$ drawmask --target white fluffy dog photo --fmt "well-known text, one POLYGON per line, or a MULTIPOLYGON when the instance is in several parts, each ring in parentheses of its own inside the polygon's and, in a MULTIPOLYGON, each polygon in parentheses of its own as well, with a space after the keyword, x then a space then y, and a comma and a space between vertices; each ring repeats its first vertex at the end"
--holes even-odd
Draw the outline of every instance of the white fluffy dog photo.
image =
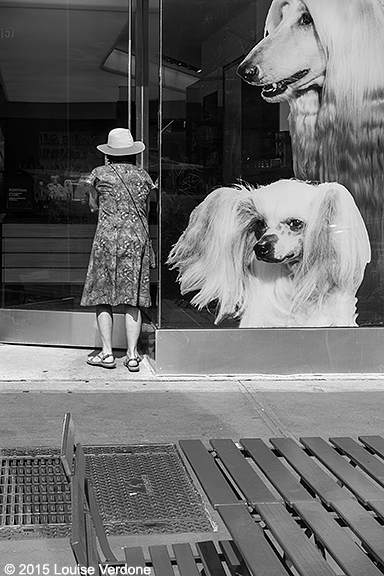
POLYGON ((238 73, 246 82, 261 89, 262 98, 271 103, 287 101, 290 107, 289 121, 292 144, 294 174, 297 179, 325 182, 336 181, 346 186, 353 196, 369 230, 372 252, 372 261, 364 282, 364 289, 377 309, 380 300, 381 313, 384 317, 384 64, 384 2, 379 0, 272 0, 265 23, 265 35, 244 58, 238 68, 238 73))
POLYGON ((188 226, 170 252, 167 263, 170 267, 178 270, 181 293, 196 292, 191 303, 201 309, 212 302, 216 303, 216 324, 226 317, 240 318, 240 327, 291 327, 356 326, 356 293, 363 279, 365 268, 370 259, 370 243, 364 222, 349 191, 342 185, 333 182, 315 185, 293 179, 279 181, 269 185, 256 188, 246 185, 219 188, 210 193, 191 214, 188 226))

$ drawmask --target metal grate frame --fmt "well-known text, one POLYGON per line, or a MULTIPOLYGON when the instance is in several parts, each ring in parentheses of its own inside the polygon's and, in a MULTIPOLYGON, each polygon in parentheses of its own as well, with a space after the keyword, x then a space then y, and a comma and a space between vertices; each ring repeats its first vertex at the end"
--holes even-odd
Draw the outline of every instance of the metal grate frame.
MULTIPOLYGON (((175 445, 171 444, 155 445, 150 444, 126 446, 92 446, 84 447, 87 476, 90 478, 106 531, 110 535, 197 532, 208 532, 214 529, 202 499, 189 474, 175 445)), ((71 520, 71 502, 70 485, 63 470, 58 449, 47 448, 19 449, 0 449, 0 539, 49 538, 69 536, 71 520)))

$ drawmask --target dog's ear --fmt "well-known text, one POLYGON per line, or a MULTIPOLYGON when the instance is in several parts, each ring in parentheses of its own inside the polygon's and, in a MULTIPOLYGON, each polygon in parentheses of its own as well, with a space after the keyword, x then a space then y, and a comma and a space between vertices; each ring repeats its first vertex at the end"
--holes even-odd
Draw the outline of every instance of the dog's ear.
POLYGON ((272 32, 276 29, 279 24, 281 20, 281 6, 276 2, 272 2, 267 13, 264 26, 264 37, 268 36, 272 32))
POLYGON ((169 254, 167 264, 171 267, 179 270, 178 280, 182 294, 193 291, 198 291, 191 302, 200 309, 217 299, 217 323, 226 315, 235 315, 241 306, 244 296, 244 277, 247 273, 246 255, 251 253, 251 246, 248 246, 249 238, 249 222, 255 214, 255 208, 251 196, 252 189, 244 186, 219 188, 209 194, 206 198, 191 214, 188 226, 169 254))
POLYGON ((297 270, 295 281, 297 289, 294 304, 295 309, 307 300, 311 299, 320 303, 325 296, 334 290, 340 290, 351 294, 355 294, 363 279, 365 268, 371 257, 369 237, 362 217, 356 205, 352 196, 344 186, 336 183, 324 183, 317 187, 317 194, 312 204, 309 220, 303 242, 303 259, 297 270))

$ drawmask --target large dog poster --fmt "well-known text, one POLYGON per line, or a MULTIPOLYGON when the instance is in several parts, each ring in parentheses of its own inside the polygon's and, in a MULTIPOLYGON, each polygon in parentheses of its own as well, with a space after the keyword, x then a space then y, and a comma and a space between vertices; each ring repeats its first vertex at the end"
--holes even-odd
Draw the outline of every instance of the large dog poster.
MULTIPOLYGON (((203 136, 199 158, 200 182, 193 195, 195 206, 183 212, 179 197, 179 228, 163 255, 172 288, 162 293, 185 311, 186 325, 260 327, 297 327, 381 325, 384 320, 383 200, 384 180, 384 129, 381 96, 384 84, 383 52, 384 6, 376 0, 272 1, 264 2, 225 2, 219 25, 201 41, 202 63, 198 79, 186 88, 186 124, 190 118, 203 136), (216 91, 219 113, 215 119, 203 118, 203 98, 216 91), (214 127, 218 149, 216 165, 207 164, 204 151, 214 127), (290 105, 288 122, 280 118, 282 103, 290 105)), ((207 3, 197 3, 203 20, 213 20, 214 8, 207 3)))

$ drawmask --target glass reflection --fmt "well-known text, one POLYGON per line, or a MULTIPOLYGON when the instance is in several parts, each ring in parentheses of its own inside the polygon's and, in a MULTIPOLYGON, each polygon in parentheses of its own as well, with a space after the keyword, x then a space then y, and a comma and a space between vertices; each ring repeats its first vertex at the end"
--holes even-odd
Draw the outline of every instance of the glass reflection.
MULTIPOLYGON (((175 3, 170 0, 163 0, 163 64, 180 71, 185 79, 184 89, 169 91, 166 86, 163 97, 161 228, 162 257, 161 290, 161 327, 213 328, 216 305, 214 301, 199 312, 190 302, 194 293, 181 295, 175 271, 165 264, 171 249, 187 226, 191 211, 200 204, 211 190, 220 185, 236 183, 241 179, 254 184, 265 184, 281 178, 292 177, 290 141, 285 107, 271 106, 261 98, 260 91, 243 82, 235 71, 243 57, 262 35, 264 18, 270 2, 255 3, 248 0, 233 0, 209 2, 175 3)), ((220 328, 238 326, 238 319, 224 318, 220 324, 220 328)))
MULTIPOLYGON (((322 5, 311 0, 302 14, 295 3, 265 0, 255 2, 230 0, 173 4, 172 0, 163 0, 163 55, 171 67, 178 68, 191 79, 182 90, 164 96, 162 220, 162 299, 161 322, 163 327, 214 327, 215 311, 223 305, 216 291, 201 299, 202 279, 183 283, 185 293, 181 294, 176 278, 178 265, 186 261, 171 252, 171 262, 177 269, 171 270, 165 264, 172 248, 186 229, 191 211, 202 203, 215 187, 244 181, 257 186, 267 185, 278 180, 295 177, 312 182, 336 182, 348 187, 360 216, 354 221, 355 206, 351 205, 338 240, 334 237, 332 261, 325 259, 318 272, 325 282, 315 288, 324 299, 341 288, 352 300, 357 295, 358 326, 383 325, 384 319, 382 243, 383 239, 383 148, 381 144, 382 121, 377 117, 377 95, 381 88, 382 34, 374 33, 362 49, 369 66, 364 67, 364 78, 357 74, 356 62, 362 58, 350 28, 358 20, 354 3, 325 2, 334 20, 328 30, 323 18, 322 5), (347 271, 350 254, 358 262, 356 275, 330 279, 327 266, 347 271), (338 261, 339 247, 350 245, 349 254, 338 261), (251 51, 263 37, 265 28, 268 33, 262 49, 251 51), (293 154, 288 122, 289 113, 293 140, 293 154), (200 313, 193 303, 203 303, 200 313), (355 243, 356 238, 362 239, 359 248, 355 243), (363 229, 358 225, 363 218, 363 229)), ((380 3, 367 3, 365 19, 358 25, 378 31, 384 20, 384 12, 380 3)), ((329 229, 319 239, 313 260, 340 223, 330 218, 329 229)), ((340 320, 336 316, 314 326, 355 325, 355 321, 340 320)), ((219 327, 237 325, 232 308, 219 327)), ((296 216, 289 213, 290 203, 287 198, 285 205, 288 219, 296 216)), ((215 272, 225 282, 222 267, 215 272)), ((228 292, 234 280, 228 277, 228 292)), ((234 305, 241 308, 241 300, 234 305)))
MULTIPOLYGON (((0 203, 3 261, 2 307, 17 309, 78 311, 97 218, 88 208, 88 191, 83 182, 94 167, 100 165, 105 159, 95 146, 105 141, 110 130, 117 126, 130 127, 134 136, 143 137, 147 145, 146 152, 141 161, 154 180, 158 178, 159 34, 159 4, 155 0, 144 10, 145 2, 125 1, 111 4, 90 1, 81 6, 30 2, 24 6, 1 6, 2 23, 6 23, 7 35, 1 36, 0 185, 0 203), (132 66, 128 63, 132 53, 132 66)), ((152 237, 157 240, 157 206, 154 198, 151 204, 150 220, 152 237)), ((153 270, 151 286, 152 302, 157 302, 157 270, 153 270)), ((149 310, 150 320, 157 322, 156 305, 149 310)))

